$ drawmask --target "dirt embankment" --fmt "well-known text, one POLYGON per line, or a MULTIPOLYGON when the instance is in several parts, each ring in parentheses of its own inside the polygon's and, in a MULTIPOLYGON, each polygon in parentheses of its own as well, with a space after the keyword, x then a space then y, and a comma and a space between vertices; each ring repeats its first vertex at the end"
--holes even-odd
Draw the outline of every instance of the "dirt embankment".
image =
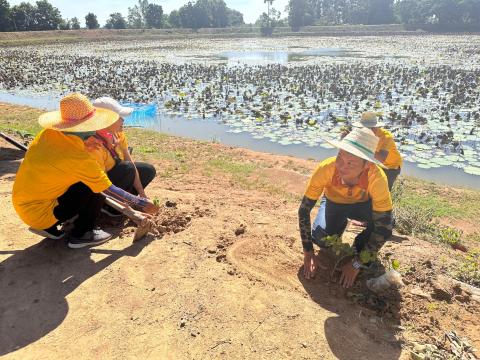
MULTIPOLYGON (((297 223, 298 197, 304 187, 312 162, 233 149, 216 144, 202 144, 170 138, 171 154, 165 149, 153 162, 159 174, 146 193, 165 204, 157 220, 162 234, 131 244, 132 225, 125 221, 116 224, 105 218, 102 225, 118 236, 101 246, 87 250, 74 251, 67 249, 63 242, 43 239, 30 233, 15 214, 11 202, 11 190, 15 174, 23 154, 5 143, 0 142, 0 220, 2 227, 0 234, 0 354, 8 359, 97 358, 246 359, 408 359, 412 341, 444 346, 444 333, 453 329, 480 349, 480 304, 473 294, 454 284, 447 275, 454 250, 415 239, 396 235, 383 249, 382 258, 388 255, 400 260, 405 287, 378 297, 365 288, 366 273, 352 290, 345 291, 336 282, 337 274, 330 275, 334 259, 328 252, 320 256, 329 269, 308 282, 301 275, 302 256, 297 223), (261 169, 239 174, 238 167, 218 166, 219 162, 194 166, 207 151, 211 156, 235 156, 244 163, 264 165, 261 169), (188 152, 189 161, 177 154, 188 152)), ((347 238, 351 239, 357 229, 350 227, 347 238)), ((156 145, 162 147, 168 141, 164 139, 156 145)))

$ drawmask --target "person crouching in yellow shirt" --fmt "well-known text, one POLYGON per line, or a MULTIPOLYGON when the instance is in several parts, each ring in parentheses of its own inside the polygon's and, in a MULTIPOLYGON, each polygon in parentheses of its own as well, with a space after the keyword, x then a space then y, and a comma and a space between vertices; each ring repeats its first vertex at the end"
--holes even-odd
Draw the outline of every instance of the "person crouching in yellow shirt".
POLYGON ((35 138, 30 145, 15 178, 12 194, 13 205, 20 218, 29 226, 31 231, 42 236, 54 239, 62 239, 66 234, 57 227, 68 220, 73 219, 73 228, 68 238, 68 246, 75 249, 102 243, 110 239, 111 234, 95 228, 95 223, 105 199, 101 191, 141 211, 148 213, 156 213, 159 209, 149 200, 128 193, 112 184, 107 175, 97 162, 85 149, 84 140, 94 135, 96 131, 109 127, 118 120, 118 115, 112 111, 94 107, 84 95, 77 93, 71 93, 60 100, 60 110, 42 114, 39 118, 40 125, 44 128, 35 138))
MULTIPOLYGON (((133 111, 133 108, 125 107, 121 105, 114 99, 107 97, 103 97, 93 101, 94 107, 110 110, 114 112, 118 115, 118 120, 108 128, 97 131, 94 137, 88 139, 87 145, 87 149, 90 153, 97 161, 102 169, 104 169, 112 183, 122 189, 132 194, 147 198, 144 189, 156 177, 156 169, 150 164, 142 162, 134 162, 128 148, 128 143, 123 128, 124 118, 128 117, 133 111)), ((116 211, 106 206, 101 210, 111 216, 120 215, 116 211)))
POLYGON ((384 170, 387 176, 389 189, 391 191, 395 181, 401 172, 402 160, 401 154, 399 152, 395 143, 392 133, 382 128, 385 124, 378 121, 376 113, 372 112, 366 112, 362 114, 361 119, 352 125, 356 127, 364 127, 373 131, 375 135, 380 139, 375 154, 375 158, 381 162, 384 166, 384 170))
POLYGON ((307 279, 312 278, 320 265, 314 253, 313 243, 323 248, 329 245, 325 242, 324 237, 335 235, 342 235, 348 223, 348 219, 352 219, 367 222, 367 227, 356 236, 353 246, 354 259, 343 266, 340 281, 343 287, 351 287, 364 264, 360 261, 360 255, 363 250, 373 253, 377 252, 390 237, 392 233, 392 202, 386 176, 380 167, 381 163, 374 158, 379 139, 368 128, 354 128, 349 134, 340 141, 334 141, 328 142, 339 149, 337 156, 325 160, 319 164, 309 181, 307 188, 298 211, 300 231, 304 253, 304 275, 307 279), (310 214, 318 199, 321 199, 320 206, 314 222, 311 227, 310 214))

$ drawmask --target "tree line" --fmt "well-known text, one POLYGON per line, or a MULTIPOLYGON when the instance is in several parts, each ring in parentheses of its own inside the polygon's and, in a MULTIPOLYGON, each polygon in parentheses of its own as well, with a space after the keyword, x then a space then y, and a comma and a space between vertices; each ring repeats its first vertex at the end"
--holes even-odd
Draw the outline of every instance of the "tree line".
MULTIPOLYGON (((228 8, 224 0, 198 0, 190 2, 169 14, 165 14, 161 5, 150 3, 146 0, 138 0, 137 4, 128 8, 128 13, 126 17, 119 12, 111 13, 103 28, 112 29, 127 29, 190 28, 194 29, 205 28, 222 28, 232 26, 239 26, 244 24, 243 16, 241 12, 228 8)), ((76 17, 69 19, 63 19, 60 11, 46 0, 39 0, 33 5, 26 1, 11 7, 7 0, 0 0, 0 31, 33 31, 81 29, 80 20, 76 17)), ((101 28, 95 13, 89 12, 85 17, 85 28, 90 29, 101 28)))
MULTIPOLYGON (((363 24, 367 25, 396 23, 405 25, 406 29, 422 29, 434 31, 480 31, 480 0, 290 0, 286 10, 288 17, 281 20, 280 13, 272 7, 274 0, 263 0, 267 7, 267 12, 262 14, 257 21, 264 35, 270 35, 277 26, 289 26, 297 32, 301 27, 311 25, 326 25, 363 24)), ((110 29, 187 28, 195 29, 206 28, 220 28, 244 25, 243 13, 227 7, 224 0, 197 0, 189 2, 168 14, 164 13, 162 6, 145 0, 138 0, 137 4, 129 8, 126 17, 119 12, 111 13, 103 27, 110 29)), ((50 4, 48 0, 39 0, 33 5, 25 1, 12 7, 6 0, 0 0, 0 31, 32 31, 81 29, 79 18, 64 19, 58 9, 50 4)), ((90 29, 100 28, 97 16, 91 11, 85 17, 85 28, 90 29)))
POLYGON ((373 25, 398 23, 405 25, 407 29, 420 29, 442 31, 480 31, 480 0, 290 0, 288 7, 288 24, 295 32, 303 26, 314 25, 332 25, 355 24, 373 25))

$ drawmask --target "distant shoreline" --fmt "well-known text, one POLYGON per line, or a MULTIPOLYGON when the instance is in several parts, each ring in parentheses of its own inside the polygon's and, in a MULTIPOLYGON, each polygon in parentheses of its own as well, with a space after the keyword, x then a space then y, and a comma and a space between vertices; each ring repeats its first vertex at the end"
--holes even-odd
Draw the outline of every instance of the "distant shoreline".
MULTIPOLYGON (((201 38, 262 38, 259 27, 254 26, 232 28, 206 28, 195 31, 188 29, 123 29, 119 30, 107 29, 86 30, 88 29, 74 30, 36 31, 24 32, 0 32, 0 45, 5 46, 52 43, 69 43, 74 42, 115 40, 119 41, 138 40, 155 40, 196 37, 201 38)), ((383 36, 436 35, 449 35, 480 34, 480 33, 435 33, 418 30, 419 31, 406 30, 403 25, 393 24, 391 25, 355 25, 333 26, 309 26, 301 28, 299 32, 294 32, 288 27, 275 28, 272 38, 313 36, 326 37, 361 36, 383 36)))

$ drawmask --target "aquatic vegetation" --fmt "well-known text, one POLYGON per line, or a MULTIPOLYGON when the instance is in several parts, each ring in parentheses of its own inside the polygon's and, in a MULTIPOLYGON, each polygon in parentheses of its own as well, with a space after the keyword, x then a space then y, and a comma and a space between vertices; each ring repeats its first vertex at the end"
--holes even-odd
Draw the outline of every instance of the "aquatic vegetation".
MULTIPOLYGON (((158 115, 218 122, 226 125, 232 133, 248 132, 255 139, 265 139, 284 146, 301 145, 312 147, 333 148, 325 141, 338 138, 364 110, 375 110, 393 134, 406 161, 412 162, 425 169, 453 166, 473 175, 480 175, 479 137, 480 113, 480 40, 473 36, 410 36, 405 37, 269 39, 248 40, 249 49, 265 57, 265 61, 257 57, 253 63, 242 62, 241 52, 247 53, 242 59, 248 59, 245 40, 212 42, 185 40, 85 43, 81 48, 58 44, 40 47, 13 47, 0 49, 0 89, 56 93, 80 91, 93 98, 108 95, 127 102, 148 103, 158 115), (285 56, 275 57, 278 48, 285 56), (228 59, 229 52, 235 55, 235 59, 228 59)), ((131 125, 149 125, 140 119, 132 119, 131 125)), ((150 113, 148 121, 157 121, 150 113)))

